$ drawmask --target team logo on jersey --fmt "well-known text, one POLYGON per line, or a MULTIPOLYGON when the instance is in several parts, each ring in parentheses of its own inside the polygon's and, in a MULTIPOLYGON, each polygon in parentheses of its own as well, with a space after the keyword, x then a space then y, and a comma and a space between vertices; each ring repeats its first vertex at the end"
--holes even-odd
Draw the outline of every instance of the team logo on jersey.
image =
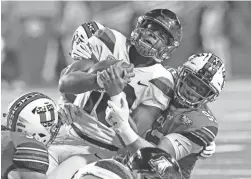
POLYGON ((163 176, 164 175, 167 168, 172 166, 172 164, 163 156, 160 157, 156 159, 151 159, 149 162, 149 163, 152 167, 153 168, 154 168, 156 172, 158 172, 160 176, 163 176))
POLYGON ((182 115, 181 118, 181 122, 188 127, 191 126, 193 122, 192 121, 190 118, 184 115, 182 115))

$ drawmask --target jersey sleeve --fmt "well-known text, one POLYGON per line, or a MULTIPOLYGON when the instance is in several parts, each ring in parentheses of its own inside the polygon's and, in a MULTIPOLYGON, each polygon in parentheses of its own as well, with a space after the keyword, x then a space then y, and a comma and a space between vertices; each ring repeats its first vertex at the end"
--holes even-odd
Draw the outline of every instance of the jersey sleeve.
POLYGON ((119 58, 116 60, 126 60, 121 57, 121 54, 125 54, 126 48, 126 38, 124 35, 117 31, 104 27, 106 28, 100 29, 88 40, 88 41, 91 47, 92 52, 94 57, 91 57, 97 59, 97 61, 99 61, 106 60, 108 56, 113 56, 117 58, 119 58), (122 59, 118 59, 120 58, 122 58, 122 59))
POLYGON ((206 113, 210 116, 205 115, 206 112, 204 111, 200 112, 192 112, 186 115, 182 115, 181 120, 187 125, 192 125, 186 129, 182 131, 179 131, 179 133, 187 138, 191 141, 199 146, 206 147, 212 142, 213 142, 218 132, 218 125, 214 117, 208 113, 206 113), (188 124, 191 123, 188 121, 192 121, 192 124, 188 124))
POLYGON ((16 150, 14 145, 11 140, 5 147, 3 150, 1 157, 1 178, 6 179, 7 179, 7 176, 10 171, 18 167, 14 164, 12 159, 14 154, 16 150))
POLYGON ((174 90, 174 85, 173 78, 170 72, 164 71, 164 75, 154 78, 149 81, 149 84, 145 91, 143 95, 142 102, 143 104, 151 106, 154 106, 163 110, 167 109, 172 98, 173 98, 174 90))
POLYGON ((48 151, 46 146, 32 138, 28 138, 24 135, 21 133, 16 132, 12 132, 11 136, 12 140, 13 143, 15 147, 15 151, 13 155, 12 156, 13 163, 19 168, 24 168, 46 174, 47 171, 49 166, 49 156, 48 151))

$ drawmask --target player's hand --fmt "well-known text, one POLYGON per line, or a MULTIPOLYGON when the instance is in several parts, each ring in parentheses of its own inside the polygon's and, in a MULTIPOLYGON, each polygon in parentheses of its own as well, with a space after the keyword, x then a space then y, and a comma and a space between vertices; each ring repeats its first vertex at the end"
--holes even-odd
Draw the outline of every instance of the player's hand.
MULTIPOLYGON (((104 89, 111 97, 117 95, 123 91, 124 87, 128 84, 128 80, 121 77, 119 71, 119 70, 116 66, 112 65, 114 66, 110 66, 108 69, 104 70, 101 72, 99 73, 98 71, 99 78, 102 82, 104 87, 104 89)), ((125 72, 124 72, 124 73, 128 74, 125 72)))
POLYGON ((90 45, 88 41, 88 40, 85 39, 81 37, 80 37, 74 42, 71 53, 71 57, 75 60, 81 60, 83 58, 87 58, 85 59, 91 58, 92 53, 90 45))
POLYGON ((210 157, 215 153, 216 149, 216 145, 214 141, 210 143, 210 145, 206 147, 207 148, 203 150, 200 154, 199 158, 202 159, 206 159, 210 157))
POLYGON ((126 68, 124 71, 123 69, 123 73, 121 77, 126 81, 128 82, 126 83, 130 83, 131 82, 131 78, 135 76, 135 74, 133 70, 134 69, 134 65, 132 63, 128 64, 127 64, 121 60, 122 61, 117 62, 119 63, 114 64, 114 66, 117 70, 122 67, 124 67, 124 64, 126 64, 126 68))
POLYGON ((125 94, 124 96, 121 96, 121 101, 120 105, 119 105, 114 102, 110 100, 108 102, 108 106, 106 110, 106 116, 105 118, 108 124, 112 126, 112 127, 116 132, 120 132, 124 130, 125 128, 130 127, 128 120, 129 118, 129 109, 125 94))
POLYGON ((58 111, 59 116, 60 116, 63 123, 64 124, 70 125, 74 122, 79 118, 80 115, 81 117, 81 109, 77 106, 71 103, 66 103, 61 105, 60 104, 58 111))

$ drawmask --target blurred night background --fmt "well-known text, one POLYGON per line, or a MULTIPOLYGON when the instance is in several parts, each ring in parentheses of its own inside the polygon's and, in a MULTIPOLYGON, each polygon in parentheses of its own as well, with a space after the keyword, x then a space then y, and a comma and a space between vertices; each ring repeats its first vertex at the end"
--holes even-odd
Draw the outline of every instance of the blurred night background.
MULTIPOLYGON (((183 39, 180 46, 174 53, 168 65, 174 67, 180 64, 192 54, 200 52, 213 52, 226 62, 227 84, 218 100, 210 105, 220 124, 220 133, 216 140, 217 148, 216 154, 209 159, 199 162, 192 179, 212 179, 251 179, 251 156, 249 148, 251 147, 251 98, 250 94, 251 88, 251 2, 245 1, 166 1, 106 1, 7 1, 1 1, 1 111, 5 112, 9 103, 19 95, 29 91, 41 91, 57 100, 59 95, 57 88, 60 71, 72 62, 69 54, 72 35, 78 26, 85 22, 93 20, 119 31, 128 37, 135 26, 138 16, 154 8, 168 8, 177 14, 183 27, 183 39)), ((2 145, 4 140, 2 135, 2 145)))

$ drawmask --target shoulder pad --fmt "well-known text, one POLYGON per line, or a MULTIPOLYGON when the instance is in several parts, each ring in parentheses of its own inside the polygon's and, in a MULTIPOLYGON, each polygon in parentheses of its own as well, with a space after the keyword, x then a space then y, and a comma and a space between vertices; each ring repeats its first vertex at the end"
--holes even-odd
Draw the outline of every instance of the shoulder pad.
POLYGON ((105 44, 112 53, 114 52, 115 42, 116 44, 116 38, 114 34, 111 29, 110 29, 106 27, 103 29, 99 29, 94 35, 105 44))

